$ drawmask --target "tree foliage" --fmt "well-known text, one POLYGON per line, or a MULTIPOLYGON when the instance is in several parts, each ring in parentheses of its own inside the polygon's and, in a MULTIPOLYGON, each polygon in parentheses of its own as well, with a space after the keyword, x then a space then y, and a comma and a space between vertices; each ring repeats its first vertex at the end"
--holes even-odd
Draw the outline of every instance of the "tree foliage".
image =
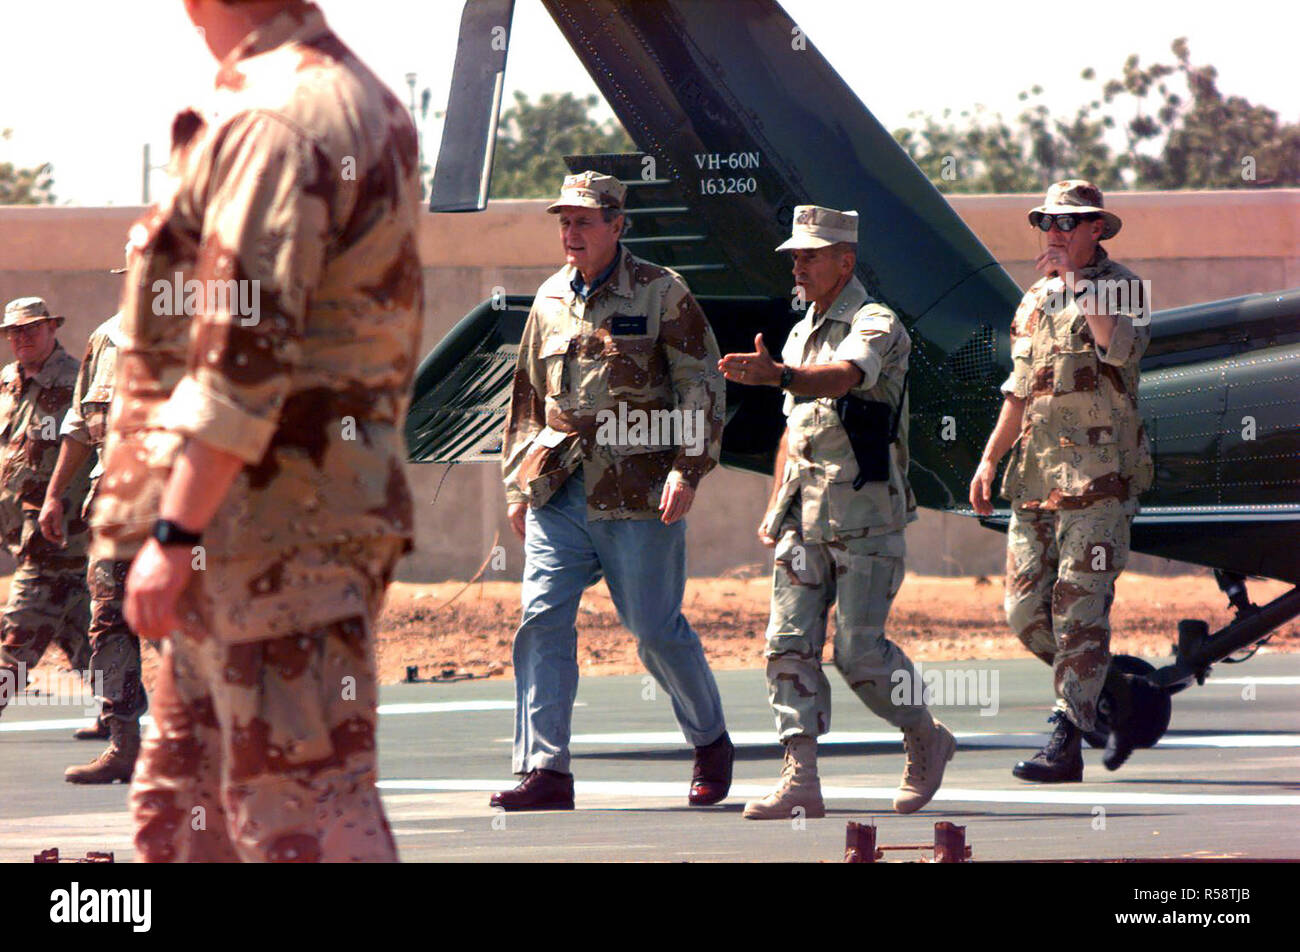
MULTIPOLYGON (((52 167, 49 163, 30 168, 21 168, 8 161, 0 161, 0 205, 27 205, 50 204, 55 200, 51 190, 53 184, 52 167)), ((0 132, 0 140, 9 140, 13 130, 3 128, 0 132)))
POLYGON ((515 104, 504 111, 499 122, 491 184, 491 198, 533 198, 554 196, 567 170, 561 157, 572 154, 613 153, 635 151, 635 144, 615 118, 599 124, 589 114, 599 101, 595 94, 579 99, 571 93, 544 94, 532 103, 525 93, 515 91, 515 104))
MULTIPOLYGON (((1064 177, 1086 177, 1105 189, 1231 188, 1300 185, 1300 123, 1283 123, 1275 111, 1220 92, 1214 66, 1193 66, 1185 37, 1171 43, 1174 61, 1143 67, 1136 53, 1127 58, 1120 77, 1099 84, 1097 96, 1068 117, 1055 117, 1041 100, 1041 85, 1019 94, 1026 107, 1011 123, 979 106, 955 115, 947 109, 939 119, 919 113, 910 114, 916 125, 895 130, 894 137, 942 192, 1035 192, 1064 177)), ((1095 70, 1085 69, 1083 79, 1096 81, 1095 70)))

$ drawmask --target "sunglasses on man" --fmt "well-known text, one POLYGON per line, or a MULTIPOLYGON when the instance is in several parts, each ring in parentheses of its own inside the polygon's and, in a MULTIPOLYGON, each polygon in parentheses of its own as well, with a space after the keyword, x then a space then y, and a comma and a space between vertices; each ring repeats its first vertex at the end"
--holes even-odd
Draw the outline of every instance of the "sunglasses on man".
POLYGON ((33 337, 37 335, 45 322, 41 321, 23 325, 12 326, 4 329, 6 336, 11 339, 33 337))
POLYGON ((1074 230, 1080 223, 1096 220, 1097 216, 1090 214, 1081 215, 1073 214, 1041 214, 1037 219, 1035 223, 1039 230, 1045 233, 1052 229, 1053 223, 1063 233, 1068 233, 1074 230))

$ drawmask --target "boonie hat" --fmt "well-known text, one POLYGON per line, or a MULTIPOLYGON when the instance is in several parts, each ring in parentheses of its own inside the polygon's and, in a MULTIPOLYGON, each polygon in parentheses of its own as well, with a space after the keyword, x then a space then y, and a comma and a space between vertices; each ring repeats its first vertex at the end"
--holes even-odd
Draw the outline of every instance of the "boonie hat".
POLYGON ((1043 204, 1030 211, 1028 217, 1031 225, 1037 227, 1041 217, 1046 214, 1099 214, 1104 222, 1104 228, 1099 240, 1107 240, 1120 232, 1123 222, 1117 215, 1103 208, 1103 196, 1101 190, 1086 180, 1063 180, 1049 187, 1043 204))
POLYGON ((12 300, 6 304, 3 320, 0 324, 0 329, 33 324, 48 320, 64 321, 63 316, 52 316, 45 301, 39 297, 25 297, 12 300))

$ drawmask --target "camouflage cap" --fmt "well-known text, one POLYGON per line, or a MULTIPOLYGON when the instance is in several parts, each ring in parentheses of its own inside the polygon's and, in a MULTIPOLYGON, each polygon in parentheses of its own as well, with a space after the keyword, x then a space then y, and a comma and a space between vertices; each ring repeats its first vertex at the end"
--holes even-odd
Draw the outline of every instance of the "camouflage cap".
POLYGON ((801 205, 794 208, 791 238, 777 247, 776 251, 820 248, 843 242, 857 244, 858 214, 855 210, 843 212, 815 205, 801 205))
POLYGON ((621 211, 627 190, 625 185, 616 178, 589 170, 565 177, 559 197, 546 211, 553 214, 566 207, 611 208, 621 211))
POLYGON ((63 316, 55 316, 51 314, 45 301, 39 297, 25 297, 12 300, 6 304, 3 320, 0 324, 0 329, 28 325, 50 320, 63 321, 63 316))
POLYGON ((1106 240, 1117 234, 1123 225, 1118 215, 1104 209, 1102 191, 1086 180, 1062 180, 1049 187, 1043 204, 1028 212, 1029 223, 1036 228, 1043 214, 1099 214, 1105 224, 1099 240, 1106 240))

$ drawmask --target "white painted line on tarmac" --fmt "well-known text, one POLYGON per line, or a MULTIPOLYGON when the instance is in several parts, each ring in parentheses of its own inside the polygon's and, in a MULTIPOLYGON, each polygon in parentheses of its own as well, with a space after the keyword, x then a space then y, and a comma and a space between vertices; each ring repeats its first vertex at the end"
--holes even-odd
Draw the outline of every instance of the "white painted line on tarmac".
MULTIPOLYGON (((1272 734, 1242 734, 1166 736, 1159 741, 1159 747, 1200 747, 1244 749, 1300 747, 1300 733, 1272 734)), ((636 747, 655 746, 680 747, 688 744, 679 732, 650 732, 590 734, 573 735, 570 742, 575 745, 636 747)), ((963 748, 1019 748, 1045 745, 1049 735, 1038 732, 956 732, 955 736, 963 748)), ((819 746, 852 744, 902 747, 901 733, 897 731, 872 732, 830 732, 819 738, 819 746)), ((738 746, 779 747, 775 734, 768 732, 735 732, 730 735, 733 742, 738 746)), ((508 737, 498 743, 512 743, 508 737)))
POLYGON ((1212 676, 1205 682, 1205 686, 1240 686, 1247 685, 1270 686, 1300 686, 1300 676, 1272 676, 1220 678, 1212 676))
POLYGON ((378 705, 379 716, 433 713, 452 713, 482 711, 514 710, 515 704, 514 700, 484 700, 480 701, 395 703, 378 705))
MULTIPOLYGON (((33 731, 53 731, 74 730, 92 725, 97 715, 93 712, 88 715, 76 718, 18 721, 0 721, 0 733, 15 733, 33 731)), ((152 718, 146 715, 141 718, 141 725, 146 726, 152 723, 152 718)))
MULTIPOLYGON (((1138 791, 1114 791, 1098 789, 1067 791, 1027 787, 1023 789, 976 789, 943 787, 931 805, 947 802, 1078 805, 1090 808, 1096 806, 1300 806, 1300 794, 1246 794, 1150 793, 1138 791)), ((689 782, 580 781, 575 781, 575 796, 611 796, 629 799, 685 799, 689 782)), ((509 789, 518 781, 514 778, 490 780, 382 780, 378 785, 381 790, 394 793, 406 791, 493 792, 509 789)), ((822 785, 822 795, 826 800, 881 800, 891 802, 896 792, 895 787, 848 787, 822 785)), ((771 792, 771 784, 732 784, 729 800, 734 801, 762 797, 771 792)))
MULTIPOLYGON (((439 713, 456 713, 486 711, 514 711, 514 700, 480 700, 476 701, 399 703, 378 705, 379 716, 439 713)), ((74 730, 88 725, 95 717, 94 712, 83 717, 20 721, 16 720, 6 721, 0 720, 0 733, 9 733, 74 730)), ((141 719, 142 726, 152 723, 152 719, 147 715, 141 719)), ((586 702, 575 702, 575 707, 586 707, 586 702)))

